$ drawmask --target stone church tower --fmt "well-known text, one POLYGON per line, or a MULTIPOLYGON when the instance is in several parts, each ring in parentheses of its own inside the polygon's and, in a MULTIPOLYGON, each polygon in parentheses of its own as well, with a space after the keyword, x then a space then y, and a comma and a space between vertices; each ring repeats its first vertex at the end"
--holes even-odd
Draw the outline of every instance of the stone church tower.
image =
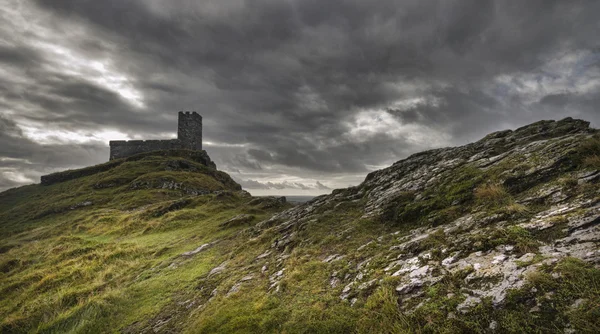
POLYGON ((193 150, 202 150, 202 116, 195 112, 186 112, 180 111, 178 115, 178 140, 180 140, 182 144, 183 148, 193 150))
POLYGON ((181 150, 181 149, 198 151, 202 150, 202 116, 195 112, 181 111, 178 114, 178 138, 169 140, 150 140, 110 141, 110 160, 128 157, 140 153, 152 151, 167 150, 181 150))

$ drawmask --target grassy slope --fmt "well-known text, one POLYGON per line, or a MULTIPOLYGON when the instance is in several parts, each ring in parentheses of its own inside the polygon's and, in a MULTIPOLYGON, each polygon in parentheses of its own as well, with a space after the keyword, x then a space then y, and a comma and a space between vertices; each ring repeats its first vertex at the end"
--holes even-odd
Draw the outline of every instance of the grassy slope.
POLYGON ((24 331, 64 332, 70 330, 96 331, 118 330, 133 322, 146 320, 168 303, 178 291, 194 289, 197 279, 223 260, 230 246, 227 238, 236 233, 242 226, 221 229, 218 224, 241 213, 253 214, 257 221, 271 214, 270 209, 261 209, 260 203, 247 205, 252 199, 240 191, 231 191, 233 182, 228 182, 228 176, 187 160, 186 166, 193 166, 195 171, 165 171, 165 164, 181 158, 148 157, 139 161, 127 162, 110 171, 49 186, 33 185, 10 190, 0 195, 0 310, 1 332, 24 331), (148 178, 178 182, 195 189, 224 190, 228 192, 201 196, 187 196, 180 190, 156 189, 131 189, 130 185, 148 178), (188 259, 178 256, 205 243, 221 239, 219 245, 188 259), (179 209, 168 213, 169 207, 179 209), (95 189, 107 184, 114 186, 95 189))
MULTIPOLYGON (((469 314, 456 314, 455 307, 465 298, 460 292, 467 271, 446 278, 438 284, 426 289, 422 308, 411 314, 399 311, 395 288, 398 282, 381 269, 402 251, 391 249, 398 237, 417 227, 443 224, 474 210, 530 216, 546 207, 519 207, 510 193, 500 188, 488 186, 507 165, 483 172, 466 167, 449 176, 443 186, 433 190, 428 201, 412 206, 412 194, 406 194, 406 202, 398 204, 379 220, 360 218, 365 199, 333 207, 322 207, 319 219, 308 221, 294 230, 295 234, 284 253, 286 258, 274 253, 257 260, 280 236, 274 229, 245 229, 282 208, 271 208, 238 192, 216 195, 183 197, 190 200, 183 208, 155 217, 175 201, 182 199, 182 191, 157 189, 130 189, 130 184, 140 177, 163 178, 165 158, 149 158, 113 171, 46 187, 36 185, 15 189, 0 195, 0 297, 0 317, 3 331, 81 332, 116 331, 132 332, 171 329, 177 331, 205 333, 224 332, 236 333, 277 332, 297 333, 402 332, 485 332, 493 319, 503 332, 535 332, 562 331, 566 323, 586 333, 600 330, 600 271, 575 259, 566 259, 555 265, 544 267, 523 289, 512 292, 503 310, 494 310, 488 300, 469 314), (379 285, 361 291, 354 306, 339 297, 344 285, 330 286, 331 273, 337 272, 337 277, 352 276, 365 269, 369 276, 382 281, 379 285), (245 226, 219 227, 220 223, 240 213, 252 214, 256 218, 245 226), (285 266, 279 292, 270 289, 269 277, 285 266), (220 240, 214 246, 189 258, 179 255, 214 240, 220 240), (540 315, 529 314, 526 300, 540 300, 543 311, 540 315), (94 185, 108 183, 106 179, 119 179, 117 186, 94 190, 94 185), (344 254, 347 261, 322 262, 331 254, 344 254), (225 273, 209 275, 210 270, 225 263, 225 273), (241 283, 238 293, 231 289, 250 273, 254 278, 241 283), (580 308, 571 309, 573 301, 582 297, 585 301, 580 308), (544 295, 550 291, 560 297, 546 302, 544 295), (71 209, 75 204, 91 201, 92 205, 71 209), (358 247, 380 237, 377 245, 358 247), (452 206, 459 199, 461 206, 452 206)), ((523 252, 535 250, 540 240, 556 236, 535 236, 517 227, 491 229, 489 235, 476 235, 465 251, 488 250, 500 244, 513 244, 523 252)), ((599 168, 600 138, 582 144, 578 169, 599 168)), ((202 173, 168 172, 169 177, 220 189, 228 188, 202 173)), ((436 233, 418 246, 437 249, 446 247, 444 233, 436 233)), ((597 185, 572 185, 574 192, 597 194, 597 185)), ((569 183, 569 175, 560 175, 550 182, 569 183)))

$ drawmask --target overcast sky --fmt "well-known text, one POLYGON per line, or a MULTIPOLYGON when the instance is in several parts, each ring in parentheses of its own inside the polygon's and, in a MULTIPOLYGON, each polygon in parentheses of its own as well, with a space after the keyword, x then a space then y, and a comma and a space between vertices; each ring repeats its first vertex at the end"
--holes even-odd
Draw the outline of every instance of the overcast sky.
POLYGON ((253 194, 315 194, 360 183, 369 171, 380 169, 417 151, 475 141, 492 131, 520 126, 540 119, 583 118, 600 127, 600 1, 511 0, 507 1, 291 0, 137 0, 0 0, 0 190, 37 182, 42 174, 101 163, 108 159, 110 139, 148 139, 171 138, 176 136, 177 110, 195 110, 204 116, 204 146, 214 161, 253 194))

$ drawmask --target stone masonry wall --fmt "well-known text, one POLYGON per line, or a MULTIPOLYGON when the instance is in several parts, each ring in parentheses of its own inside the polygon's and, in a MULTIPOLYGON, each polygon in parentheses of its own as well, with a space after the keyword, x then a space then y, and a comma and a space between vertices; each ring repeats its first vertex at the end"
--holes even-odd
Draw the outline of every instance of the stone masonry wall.
POLYGON ((202 117, 195 112, 179 112, 178 117, 178 138, 183 144, 186 149, 195 150, 202 150, 202 117))
POLYGON ((141 140, 119 141, 110 141, 110 160, 128 157, 139 153, 163 150, 172 150, 183 149, 185 148, 181 141, 177 139, 171 140, 141 140))
POLYGON ((184 149, 197 151, 202 150, 202 117, 195 112, 179 112, 178 117, 178 139, 166 140, 150 140, 110 141, 110 156, 109 160, 128 157, 140 153, 165 150, 177 150, 184 149))

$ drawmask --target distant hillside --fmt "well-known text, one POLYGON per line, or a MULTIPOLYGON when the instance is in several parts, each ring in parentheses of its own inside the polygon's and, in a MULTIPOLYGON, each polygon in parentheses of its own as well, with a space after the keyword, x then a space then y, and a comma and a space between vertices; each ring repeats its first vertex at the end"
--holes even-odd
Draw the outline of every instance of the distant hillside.
POLYGON ((25 186, 0 193, 0 332, 251 333, 524 333, 599 333, 600 325, 600 133, 584 121, 570 119, 540 122, 512 131, 497 132, 469 145, 422 152, 368 175, 360 186, 337 190, 294 207, 279 197, 252 197, 223 172, 217 171, 208 157, 200 158, 187 152, 153 152, 129 158, 107 167, 103 165, 65 173, 47 185, 25 186))

